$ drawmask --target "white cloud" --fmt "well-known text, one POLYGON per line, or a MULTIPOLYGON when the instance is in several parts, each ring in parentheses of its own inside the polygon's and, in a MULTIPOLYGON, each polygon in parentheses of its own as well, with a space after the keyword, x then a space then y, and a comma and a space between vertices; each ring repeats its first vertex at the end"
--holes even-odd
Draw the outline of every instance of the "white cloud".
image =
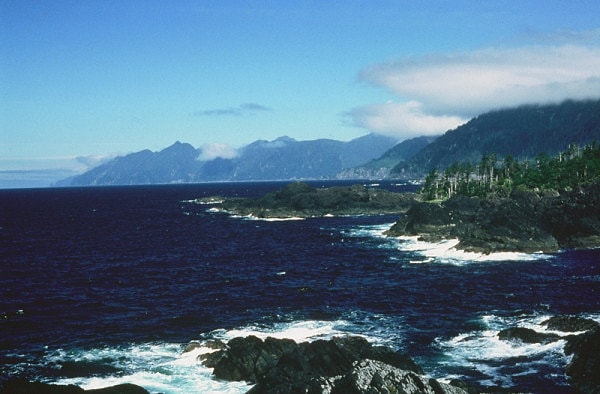
POLYGON ((226 144, 218 143, 212 143, 200 146, 201 152, 199 156, 198 155, 198 160, 203 161, 209 161, 213 160, 217 158, 230 159, 234 158, 238 156, 238 151, 234 148, 226 144))
POLYGON ((79 156, 75 158, 77 162, 83 165, 82 170, 85 171, 92 168, 96 167, 109 161, 115 158, 116 156, 114 153, 109 155, 97 155, 79 156))
POLYGON ((423 135, 436 135, 465 123, 466 119, 456 116, 449 116, 443 115, 439 116, 428 114, 423 111, 423 104, 414 101, 400 103, 392 102, 353 109, 350 114, 355 124, 381 134, 397 137, 406 138, 423 135))
POLYGON ((355 124, 378 132, 403 136, 417 132, 422 128, 422 134, 427 134, 453 120, 465 119, 493 109, 518 106, 524 104, 558 102, 568 99, 600 98, 600 47, 566 44, 558 46, 535 46, 507 49, 487 49, 456 54, 432 55, 415 58, 407 58, 374 65, 360 72, 360 79, 376 86, 384 88, 396 95, 401 103, 374 104, 368 107, 355 109, 351 113, 355 124))

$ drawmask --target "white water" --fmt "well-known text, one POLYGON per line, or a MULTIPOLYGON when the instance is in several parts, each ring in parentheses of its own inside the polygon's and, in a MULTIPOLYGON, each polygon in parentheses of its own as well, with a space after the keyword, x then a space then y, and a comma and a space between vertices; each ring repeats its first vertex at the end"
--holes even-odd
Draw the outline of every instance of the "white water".
MULTIPOLYGON (((518 340, 507 341, 499 339, 498 335, 501 330, 513 327, 520 327, 532 329, 540 333, 552 333, 562 337, 577 334, 581 332, 564 332, 548 330, 542 323, 552 317, 548 315, 526 315, 514 317, 503 317, 492 315, 481 316, 482 329, 458 334, 450 338, 437 338, 434 346, 443 351, 445 358, 437 363, 447 366, 477 371, 487 377, 479 381, 484 385, 498 385, 509 387, 514 385, 513 378, 521 376, 539 374, 539 365, 550 365, 555 369, 557 374, 563 375, 565 367, 570 360, 564 353, 565 339, 560 339, 547 343, 525 343, 518 340)), ((600 315, 587 315, 582 317, 600 321, 600 315)), ((460 376, 446 376, 445 379, 460 378, 460 376)))
POLYGON ((352 325, 344 320, 332 321, 309 320, 260 326, 254 325, 228 330, 216 330, 203 336, 198 342, 199 346, 191 351, 183 353, 187 344, 169 343, 150 343, 134 344, 124 347, 109 347, 71 351, 57 350, 48 356, 48 363, 58 363, 67 361, 107 363, 125 372, 114 376, 102 377, 72 378, 61 379, 52 383, 77 385, 87 390, 100 388, 125 383, 132 383, 143 387, 152 393, 176 394, 191 393, 223 393, 234 394, 247 392, 252 386, 244 382, 224 382, 212 378, 212 369, 203 366, 197 359, 199 355, 215 351, 203 345, 208 339, 219 339, 225 342, 232 338, 253 335, 263 339, 268 337, 292 339, 299 342, 330 338, 350 334, 345 328, 352 325))

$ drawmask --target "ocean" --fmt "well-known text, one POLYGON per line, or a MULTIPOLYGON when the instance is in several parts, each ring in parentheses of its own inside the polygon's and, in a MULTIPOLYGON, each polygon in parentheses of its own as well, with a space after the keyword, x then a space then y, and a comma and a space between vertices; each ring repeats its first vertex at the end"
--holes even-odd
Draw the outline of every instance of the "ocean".
MULTIPOLYGON (((0 190, 0 380, 15 377, 61 384, 76 384, 87 389, 128 382, 143 386, 152 393, 242 393, 252 387, 245 383, 217 381, 195 358, 204 348, 187 353, 182 352, 189 342, 251 335, 290 338, 299 341, 353 334, 410 354, 429 376, 445 381, 452 379, 534 393, 572 393, 563 369, 570 360, 563 354, 564 339, 544 345, 500 341, 496 333, 505 328, 517 326, 546 331, 541 322, 555 315, 570 314, 600 321, 600 249, 579 251, 567 250, 554 254, 506 254, 489 256, 455 252, 452 241, 429 245, 412 238, 392 238, 382 235, 401 215, 309 218, 304 220, 260 220, 250 217, 235 217, 192 200, 213 195, 255 197, 284 186, 282 182, 112 187, 24 189, 0 190)), ((397 191, 415 191, 415 186, 402 182, 382 182, 368 186, 397 191)), ((342 182, 310 182, 317 187, 347 184, 342 182)))

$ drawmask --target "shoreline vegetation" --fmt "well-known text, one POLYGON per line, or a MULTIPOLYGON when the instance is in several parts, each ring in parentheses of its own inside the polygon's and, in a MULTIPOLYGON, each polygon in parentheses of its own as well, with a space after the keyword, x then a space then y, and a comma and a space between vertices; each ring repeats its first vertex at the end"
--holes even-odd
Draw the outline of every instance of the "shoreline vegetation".
POLYGON ((552 253, 563 249, 600 247, 600 146, 594 143, 582 147, 571 145, 553 158, 541 153, 533 160, 518 161, 509 156, 500 161, 494 154, 483 155, 479 164, 456 163, 442 171, 432 170, 427 176, 420 194, 422 201, 414 205, 386 234, 392 236, 417 236, 427 242, 436 242, 446 239, 459 239, 456 249, 487 254, 497 252, 552 253))

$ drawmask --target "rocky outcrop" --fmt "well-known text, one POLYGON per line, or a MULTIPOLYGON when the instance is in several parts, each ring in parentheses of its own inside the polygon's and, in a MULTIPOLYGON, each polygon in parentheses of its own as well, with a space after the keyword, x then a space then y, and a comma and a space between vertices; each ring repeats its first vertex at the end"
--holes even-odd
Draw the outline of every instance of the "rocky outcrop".
POLYGON ((570 377, 572 385, 581 393, 600 394, 600 327, 599 327, 580 335, 570 338, 565 347, 565 353, 573 356, 566 369, 566 374, 570 377))
POLYGON ((507 329, 501 330, 498 335, 499 339, 504 340, 518 340, 524 343, 547 343, 555 341, 561 337, 559 335, 553 334, 540 333, 532 329, 520 327, 512 327, 507 329))
POLYGON ((100 389, 85 390, 75 385, 57 385, 38 382, 31 382, 21 379, 13 379, 0 383, 0 394, 83 394, 87 393, 96 394, 149 394, 149 392, 142 387, 132 384, 122 384, 100 389))
POLYGON ((450 394, 463 394, 466 392, 462 388, 439 382, 434 379, 427 378, 412 371, 404 370, 391 366, 380 361, 367 359, 361 361, 355 362, 351 370, 338 380, 329 393, 336 394, 387 393, 426 394, 439 394, 443 393, 450 394))
POLYGON ((441 383, 423 376, 423 371, 409 356, 394 351, 390 348, 372 345, 362 337, 347 337, 298 343, 290 339, 282 339, 268 338, 264 340, 253 336, 243 338, 239 337, 229 341, 224 349, 201 357, 201 362, 214 369, 214 376, 218 379, 249 382, 255 384, 250 393, 306 392, 313 393, 387 393, 399 392, 413 393, 466 393, 461 388, 441 383))
POLYGON ((542 193, 530 191, 515 191, 507 198, 494 197, 482 198, 475 197, 457 196, 440 203, 423 202, 415 204, 406 213, 387 233, 392 236, 417 236, 426 241, 435 242, 445 239, 459 239, 458 249, 481 253, 504 252, 554 252, 564 248, 579 248, 600 247, 600 181, 574 190, 551 193, 542 193))
POLYGON ((295 182, 277 191, 268 193, 261 197, 248 199, 211 197, 197 200, 198 203, 215 205, 230 213, 243 216, 251 215, 260 218, 319 217, 327 215, 364 215, 393 214, 407 211, 415 202, 416 195, 411 193, 396 193, 380 189, 370 188, 360 185, 331 187, 323 189, 314 188, 305 183, 295 182))

